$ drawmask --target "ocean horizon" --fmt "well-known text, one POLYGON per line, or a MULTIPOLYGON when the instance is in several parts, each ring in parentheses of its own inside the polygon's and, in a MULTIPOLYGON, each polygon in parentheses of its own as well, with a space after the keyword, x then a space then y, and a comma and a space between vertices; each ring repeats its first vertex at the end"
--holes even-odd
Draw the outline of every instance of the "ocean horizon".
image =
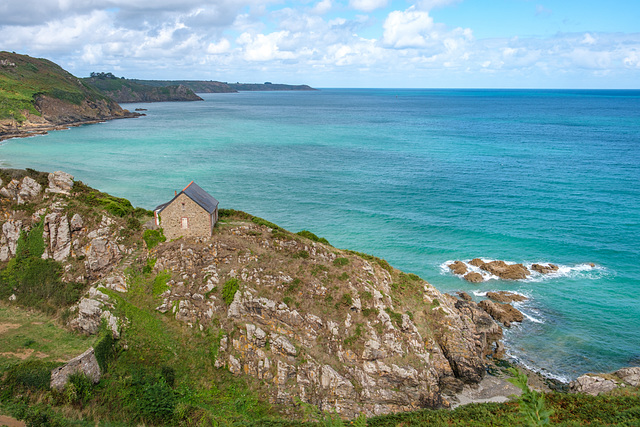
POLYGON ((605 372, 640 363, 640 139, 640 90, 536 89, 323 89, 316 91, 201 94, 205 102, 123 104, 126 109, 145 108, 147 116, 76 127, 42 136, 0 142, 1 167, 64 170, 92 187, 131 200, 134 205, 152 209, 193 180, 219 200, 221 207, 247 211, 295 232, 306 229, 328 239, 336 247, 369 253, 388 260, 394 267, 419 275, 444 292, 464 291, 478 298, 493 290, 509 290, 530 298, 515 305, 525 314, 524 322, 504 331, 508 354, 520 363, 547 376, 567 382, 586 372, 605 372), (476 258, 514 263, 554 263, 560 270, 550 275, 534 274, 527 280, 509 281, 489 277, 482 283, 469 283, 451 273, 446 264, 476 258))

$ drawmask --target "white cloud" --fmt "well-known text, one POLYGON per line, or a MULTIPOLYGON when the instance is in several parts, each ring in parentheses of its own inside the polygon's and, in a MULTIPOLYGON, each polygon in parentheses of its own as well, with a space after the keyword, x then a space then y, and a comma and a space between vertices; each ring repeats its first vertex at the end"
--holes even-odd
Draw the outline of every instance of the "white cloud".
POLYGON ((332 7, 332 0, 321 0, 315 5, 311 11, 311 13, 321 15, 326 13, 330 11, 332 7))
POLYGON ((231 48, 231 46, 230 42, 226 39, 222 39, 217 43, 210 43, 207 48, 207 53, 210 54, 214 55, 223 54, 229 52, 231 48))
POLYGON ((422 48, 427 47, 430 43, 429 39, 432 39, 435 34, 431 33, 434 28, 434 22, 427 12, 415 10, 415 8, 411 8, 405 11, 394 11, 389 14, 383 25, 384 30, 383 37, 383 44, 396 48, 422 48))
POLYGON ((389 0, 349 0, 349 6, 355 9, 366 12, 370 12, 377 9, 386 7, 389 0))

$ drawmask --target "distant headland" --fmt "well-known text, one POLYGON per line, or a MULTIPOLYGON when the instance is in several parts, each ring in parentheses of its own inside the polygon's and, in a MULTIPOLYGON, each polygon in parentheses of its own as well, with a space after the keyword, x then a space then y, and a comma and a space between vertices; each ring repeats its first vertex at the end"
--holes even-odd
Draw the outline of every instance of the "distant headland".
POLYGON ((230 83, 214 81, 181 80, 173 81, 128 79, 116 76, 110 72, 93 72, 88 78, 77 78, 56 64, 48 60, 0 50, 0 140, 44 134, 48 131, 119 118, 129 118, 144 115, 123 109, 118 103, 185 101, 202 101, 196 93, 232 93, 242 91, 301 91, 316 90, 307 85, 293 85, 270 83, 230 83))

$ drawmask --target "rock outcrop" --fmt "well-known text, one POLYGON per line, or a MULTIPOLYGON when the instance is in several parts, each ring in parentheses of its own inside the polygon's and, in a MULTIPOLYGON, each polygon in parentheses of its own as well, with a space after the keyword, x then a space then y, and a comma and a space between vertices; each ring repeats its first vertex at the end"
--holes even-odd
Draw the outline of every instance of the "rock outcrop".
POLYGON ((571 393, 583 393, 593 395, 597 395, 609 392, 617 388, 627 386, 640 387, 640 367, 630 367, 628 368, 623 368, 610 374, 586 374, 579 377, 570 383, 569 388, 571 393))
POLYGON ((527 300, 528 298, 522 295, 510 292, 504 291, 497 291, 493 292, 487 292, 486 296, 491 299, 500 303, 506 303, 519 302, 527 300))
POLYGON ((523 314, 519 310, 508 304, 504 304, 488 300, 483 300, 478 304, 482 309, 488 313, 496 320, 500 322, 507 327, 511 327, 511 322, 522 322, 524 318, 523 314))
POLYGON ((532 264, 531 269, 538 272, 542 274, 548 274, 556 272, 560 269, 557 265, 551 264, 550 263, 546 265, 540 264, 532 264))
POLYGON ((78 373, 84 374, 88 378, 95 384, 96 384, 100 381, 101 375, 100 369, 95 354, 94 349, 91 348, 82 354, 74 358, 61 367, 56 368, 51 371, 51 378, 50 387, 55 390, 62 391, 68 382, 71 375, 78 373))

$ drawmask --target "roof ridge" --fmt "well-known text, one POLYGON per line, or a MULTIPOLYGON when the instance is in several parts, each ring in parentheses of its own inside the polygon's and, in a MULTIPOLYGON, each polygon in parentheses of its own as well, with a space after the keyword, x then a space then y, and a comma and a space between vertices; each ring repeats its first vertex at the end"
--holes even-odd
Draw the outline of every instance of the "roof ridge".
POLYGON ((182 191, 184 192, 190 185, 194 183, 193 179, 182 191))

